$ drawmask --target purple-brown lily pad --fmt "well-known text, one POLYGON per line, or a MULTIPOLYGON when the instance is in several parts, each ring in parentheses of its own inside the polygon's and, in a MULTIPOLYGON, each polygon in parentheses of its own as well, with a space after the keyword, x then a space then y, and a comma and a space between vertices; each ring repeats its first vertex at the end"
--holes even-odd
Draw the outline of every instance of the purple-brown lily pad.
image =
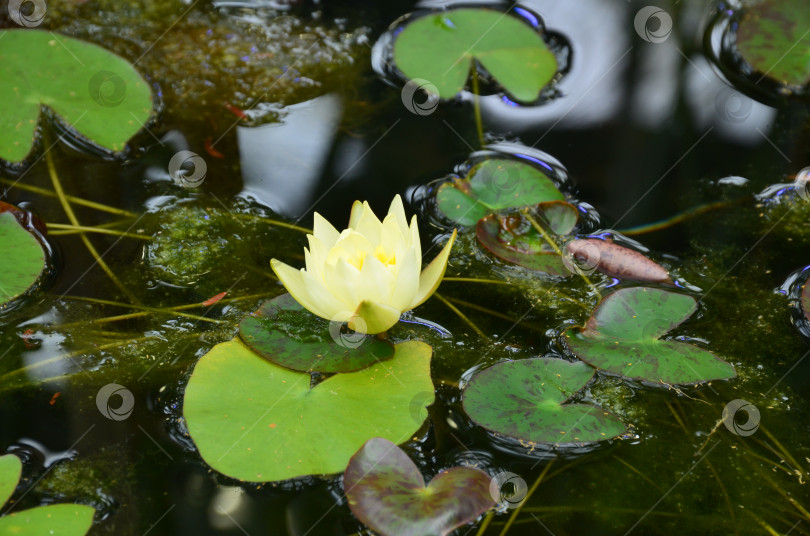
POLYGON ((801 304, 804 315, 808 322, 810 322, 810 285, 808 285, 809 280, 804 282, 802 286, 801 299, 801 304))
POLYGON ((533 270, 541 271, 555 276, 566 277, 570 276, 572 272, 566 267, 561 256, 556 253, 540 234, 522 214, 518 213, 505 216, 494 214, 481 218, 476 227, 476 235, 479 242, 490 252, 497 257, 507 262, 533 270))
POLYGON ((327 321, 316 316, 305 309, 287 293, 266 302, 255 312, 243 318, 239 323, 240 337, 254 352, 275 363, 290 369, 305 372, 337 373, 358 371, 378 362, 391 358, 395 351, 392 343, 377 337, 351 331, 339 323, 327 321))
POLYGON ((492 479, 481 470, 462 466, 448 469, 433 478, 427 486, 417 466, 396 444, 381 438, 372 438, 352 457, 345 471, 343 484, 350 508, 357 518, 375 532, 385 536, 404 536, 447 535, 456 528, 474 520, 481 514, 495 505, 490 489, 492 479))

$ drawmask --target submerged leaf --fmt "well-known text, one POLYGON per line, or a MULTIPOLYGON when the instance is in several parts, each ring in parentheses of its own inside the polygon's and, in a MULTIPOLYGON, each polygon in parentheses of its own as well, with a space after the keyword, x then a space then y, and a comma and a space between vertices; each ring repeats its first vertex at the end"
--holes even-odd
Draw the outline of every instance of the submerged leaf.
POLYGON ((507 216, 502 216, 495 214, 480 219, 476 227, 476 236, 479 242, 495 256, 505 261, 533 270, 541 271, 555 276, 568 277, 573 273, 565 266, 562 258, 549 246, 545 240, 520 213, 507 216))
POLYGON ((449 219, 460 225, 474 225, 480 218, 498 210, 531 206, 552 201, 564 201, 565 197, 557 188, 553 181, 535 167, 517 160, 505 159, 488 159, 473 166, 468 173, 467 178, 444 183, 439 188, 437 194, 437 207, 449 219))
POLYGON ((498 363, 476 374, 470 381, 463 394, 463 406, 465 411, 474 422, 493 432, 526 442, 556 444, 594 442, 613 438, 625 433, 625 426, 616 416, 596 406, 588 404, 563 404, 587 384, 595 374, 594 369, 581 362, 572 363, 561 359, 545 358, 530 359, 498 363))
POLYGON ((405 441, 422 426, 423 420, 412 409, 415 398, 426 405, 432 404, 434 387, 430 377, 431 346, 420 342, 399 343, 391 360, 373 365, 358 372, 336 374, 310 389, 310 375, 278 366, 258 356, 237 339, 216 346, 197 363, 185 391, 184 414, 190 435, 204 460, 217 471, 233 478, 249 481, 278 481, 307 475, 338 473, 343 471, 354 453, 371 437, 383 437, 396 443, 405 441))
POLYGON ((53 111, 61 128, 83 142, 109 154, 123 151, 128 140, 149 121, 154 112, 152 94, 149 84, 126 60, 97 45, 51 32, 28 29, 13 29, 0 32, 0 159, 19 164, 27 158, 34 145, 41 106, 46 107, 53 111))
POLYGON ((314 315, 305 309, 288 293, 261 304, 260 310, 243 318, 239 325, 241 339, 258 354, 282 366, 303 372, 314 371, 328 373, 357 371, 377 362, 391 358, 394 354, 393 343, 360 333, 347 331, 339 322, 329 322, 314 315))
POLYGON ((372 438, 352 457, 345 472, 343 483, 349 505, 354 515, 375 532, 385 536, 405 536, 446 535, 456 528, 473 520, 495 504, 490 489, 492 479, 483 471, 470 467, 455 467, 444 470, 426 485, 417 465, 395 444, 383 438, 372 438))
POLYGON ((760 73, 788 85, 803 86, 810 82, 810 34, 807 30, 810 25, 810 3, 792 0, 766 0, 746 7, 737 32, 737 46, 744 60, 760 73))
POLYGON ((477 61, 517 100, 531 102, 537 99, 542 88, 551 81, 557 70, 557 60, 536 30, 518 18, 489 9, 467 8, 432 13, 410 21, 397 37, 394 46, 394 63, 410 79, 423 79, 435 85, 441 98, 450 99, 462 91, 469 76, 473 61, 477 61))
POLYGON ((697 307, 696 301, 689 296, 652 288, 634 287, 619 290, 605 297, 596 309, 584 328, 566 330, 564 337, 566 347, 578 357, 595 367, 617 375, 656 383, 677 384, 693 384, 719 379, 733 378, 736 374, 733 366, 708 351, 687 343, 659 338, 683 322, 693 314, 697 307))
POLYGON ((20 224, 12 211, 0 212, 0 279, 0 309, 13 300, 17 299, 35 285, 42 275, 46 267, 46 255, 42 245, 37 238, 20 224))

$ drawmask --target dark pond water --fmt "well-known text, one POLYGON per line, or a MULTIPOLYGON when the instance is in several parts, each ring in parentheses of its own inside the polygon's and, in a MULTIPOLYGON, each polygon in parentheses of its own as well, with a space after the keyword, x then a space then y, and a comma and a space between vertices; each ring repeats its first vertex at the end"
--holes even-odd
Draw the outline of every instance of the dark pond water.
MULTIPOLYGON (((91 535, 350 535, 364 531, 348 510, 339 479, 327 477, 256 486, 218 476, 201 460, 182 423, 182 391, 196 360, 215 344, 233 338, 239 319, 282 290, 268 268, 272 256, 300 266, 305 234, 272 223, 277 220, 308 227, 315 209, 341 227, 355 199, 365 199, 382 212, 396 193, 416 199, 409 210, 421 210, 426 184, 446 176, 480 150, 470 98, 442 105, 429 116, 412 115, 402 104, 399 89, 382 82, 371 68, 371 47, 392 21, 416 8, 414 2, 317 2, 279 13, 260 3, 51 1, 42 27, 98 42, 134 62, 161 90, 161 117, 135 139, 131 159, 112 163, 59 144, 51 153, 66 193, 118 209, 117 213, 76 205, 79 222, 141 236, 87 235, 131 296, 122 292, 98 266, 77 233, 52 227, 56 272, 46 289, 0 320, 0 452, 15 452, 25 460, 26 492, 15 509, 73 500, 99 510, 91 535), (200 189, 183 190, 164 171, 173 153, 187 148, 204 157, 208 173, 200 189), (96 405, 96 393, 109 382, 126 386, 134 396, 134 412, 122 421, 105 418, 96 405), (210 308, 195 305, 225 290, 228 297, 210 308), (145 305, 126 308, 132 296, 145 305)), ((689 339, 734 363, 739 378, 676 390, 603 377, 584 394, 634 425, 626 437, 594 447, 550 450, 506 443, 471 425, 461 410, 459 382, 471 369, 507 359, 563 354, 557 340, 562 328, 584 322, 589 312, 548 291, 549 280, 495 262, 477 249, 469 232, 460 236, 446 275, 510 281, 508 286, 446 280, 440 288, 488 338, 483 338, 436 298, 415 311, 451 331, 452 338, 424 335, 435 348, 432 372, 438 395, 420 439, 404 447, 428 477, 461 462, 516 473, 530 485, 544 478, 515 517, 510 509, 456 532, 460 535, 703 534, 810 534, 808 471, 810 464, 810 366, 807 341, 794 326, 796 295, 782 286, 791 273, 810 264, 809 205, 779 189, 766 198, 755 196, 772 184, 787 183, 809 160, 807 105, 795 101, 775 108, 752 100, 724 83, 703 52, 703 34, 718 6, 706 1, 661 2, 674 21, 673 33, 661 43, 646 42, 634 31, 633 18, 645 1, 525 2, 566 45, 570 64, 554 99, 534 107, 515 106, 497 94, 482 98, 483 120, 490 144, 522 143, 557 159, 567 172, 570 192, 597 212, 590 230, 623 230, 680 279, 698 288, 699 312, 672 335, 689 339), (736 398, 748 400, 761 411, 760 426, 754 435, 736 436, 721 425, 722 408, 736 398), (713 208, 671 225, 647 226, 710 203, 713 208)), ((23 173, 4 171, 5 201, 26 206, 51 223, 67 223, 43 160, 23 173)), ((429 213, 419 212, 424 243, 446 233, 429 213)), ((582 281, 572 281, 564 291, 587 304, 596 303, 582 281)))

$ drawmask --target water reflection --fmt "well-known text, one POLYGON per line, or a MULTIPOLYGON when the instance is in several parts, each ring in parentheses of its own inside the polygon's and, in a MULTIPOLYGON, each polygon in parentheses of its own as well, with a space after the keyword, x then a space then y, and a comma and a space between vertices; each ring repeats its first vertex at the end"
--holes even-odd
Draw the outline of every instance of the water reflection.
POLYGON ((237 127, 237 135, 243 184, 242 196, 255 198, 282 215, 295 218, 303 216, 311 209, 320 178, 327 161, 342 113, 342 107, 339 96, 328 94, 306 102, 285 107, 282 122, 255 127, 237 127))

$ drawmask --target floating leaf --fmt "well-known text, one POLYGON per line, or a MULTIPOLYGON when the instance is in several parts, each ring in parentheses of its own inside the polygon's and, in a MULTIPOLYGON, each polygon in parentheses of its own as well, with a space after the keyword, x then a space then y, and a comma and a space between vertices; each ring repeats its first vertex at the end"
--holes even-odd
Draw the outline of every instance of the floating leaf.
POLYGON ((518 18, 489 9, 468 8, 451 10, 426 15, 410 21, 397 37, 394 46, 394 63, 410 79, 423 79, 436 86, 440 97, 450 99, 463 90, 470 73, 473 61, 477 61, 517 100, 531 102, 537 99, 542 88, 549 83, 558 70, 556 59, 536 30, 518 18))
POLYGON ((128 62, 109 51, 94 44, 51 32, 28 29, 13 29, 0 32, 0 160, 18 163, 26 159, 33 147, 41 105, 51 109, 62 128, 82 142, 108 153, 122 152, 128 140, 148 122, 153 113, 153 100, 149 84, 128 62))
POLYGON ((810 24, 810 3, 791 0, 766 0, 746 7, 737 32, 737 46, 742 56, 756 71, 788 85, 802 86, 810 82, 810 33, 806 32, 810 24))
POLYGON ((545 240, 520 213, 507 216, 502 216, 495 214, 480 219, 476 227, 476 236, 479 242, 495 256, 511 263, 533 270, 541 271, 556 276, 567 277, 572 274, 565 265, 562 258, 552 250, 545 240))
POLYGON ((406 342, 396 345, 396 353, 391 360, 373 365, 358 372, 336 374, 310 389, 311 375, 290 370, 271 363, 255 354, 237 339, 216 346, 197 363, 185 391, 184 413, 190 434, 205 461, 216 470, 230 477, 250 481, 276 481, 314 474, 338 473, 344 470, 352 455, 371 437, 383 437, 399 444, 409 438, 424 422, 414 418, 411 403, 417 396, 428 406, 434 398, 426 399, 424 393, 434 393, 430 373, 431 346, 420 342, 406 342))
POLYGON ((595 367, 617 375, 656 383, 661 382, 668 384, 691 384, 735 377, 734 367, 707 351, 690 344, 673 340, 664 340, 659 338, 679 325, 692 315, 697 307, 696 301, 689 296, 652 288, 636 287, 618 290, 603 299, 583 329, 566 330, 564 339, 567 346, 577 356, 595 367))
POLYGON ((242 319, 239 326, 241 339, 258 354, 282 366, 303 372, 312 371, 327 373, 357 371, 377 362, 391 358, 394 354, 394 344, 360 333, 344 331, 340 323, 326 321, 310 313, 287 293, 262 304, 258 311, 242 319))
POLYGON ((623 280, 630 280, 668 284, 673 284, 670 276, 666 269, 635 250, 616 244, 612 240, 592 239, 579 239, 569 242, 566 246, 566 252, 573 256, 576 266, 586 272, 595 269, 611 277, 623 280))
POLYGON ((458 179, 442 184, 437 191, 437 206, 446 217, 460 225, 473 225, 481 218, 497 210, 530 206, 551 201, 564 201, 565 197, 557 188, 553 181, 535 167, 516 160, 504 159, 489 159, 472 166, 466 180, 458 179))
MULTIPOLYGON (((38 507, 18 512, 11 512, 0 518, 0 534, 7 535, 32 536, 50 535, 63 536, 81 536, 87 534, 92 524, 95 510, 90 506, 71 504, 58 504, 38 507)), ((12 454, 0 456, 0 508, 8 500, 16 487, 21 475, 22 466, 18 457, 12 454)))
POLYGON ((570 233, 576 225, 579 218, 579 212, 575 206, 565 201, 550 201, 548 202, 540 203, 537 208, 538 213, 550 228, 554 234, 562 236, 570 233))
POLYGON ((551 358, 537 358, 499 363, 476 374, 470 381, 463 394, 463 407, 468 416, 479 425, 493 432, 526 442, 543 443, 577 443, 601 441, 622 435, 625 431, 625 426, 616 416, 596 406, 588 404, 565 404, 576 392, 583 388, 596 372, 584 363, 551 358))
POLYGON ((810 323, 810 285, 808 285, 809 280, 804 282, 802 286, 801 297, 801 303, 802 309, 805 317, 810 323))
POLYGON ((492 478, 482 471, 471 467, 454 467, 443 471, 432 479, 427 487, 417 465, 395 444, 383 438, 372 438, 352 457, 345 472, 343 483, 350 507, 355 516, 376 533, 386 536, 404 536, 447 535, 455 528, 472 521, 495 504, 490 489, 492 478))
POLYGON ((12 211, 0 212, 0 245, 2 245, 2 255, 0 255, 0 310, 4 307, 7 303, 20 297, 36 284, 46 268, 46 255, 42 245, 37 238, 20 224, 12 211))

